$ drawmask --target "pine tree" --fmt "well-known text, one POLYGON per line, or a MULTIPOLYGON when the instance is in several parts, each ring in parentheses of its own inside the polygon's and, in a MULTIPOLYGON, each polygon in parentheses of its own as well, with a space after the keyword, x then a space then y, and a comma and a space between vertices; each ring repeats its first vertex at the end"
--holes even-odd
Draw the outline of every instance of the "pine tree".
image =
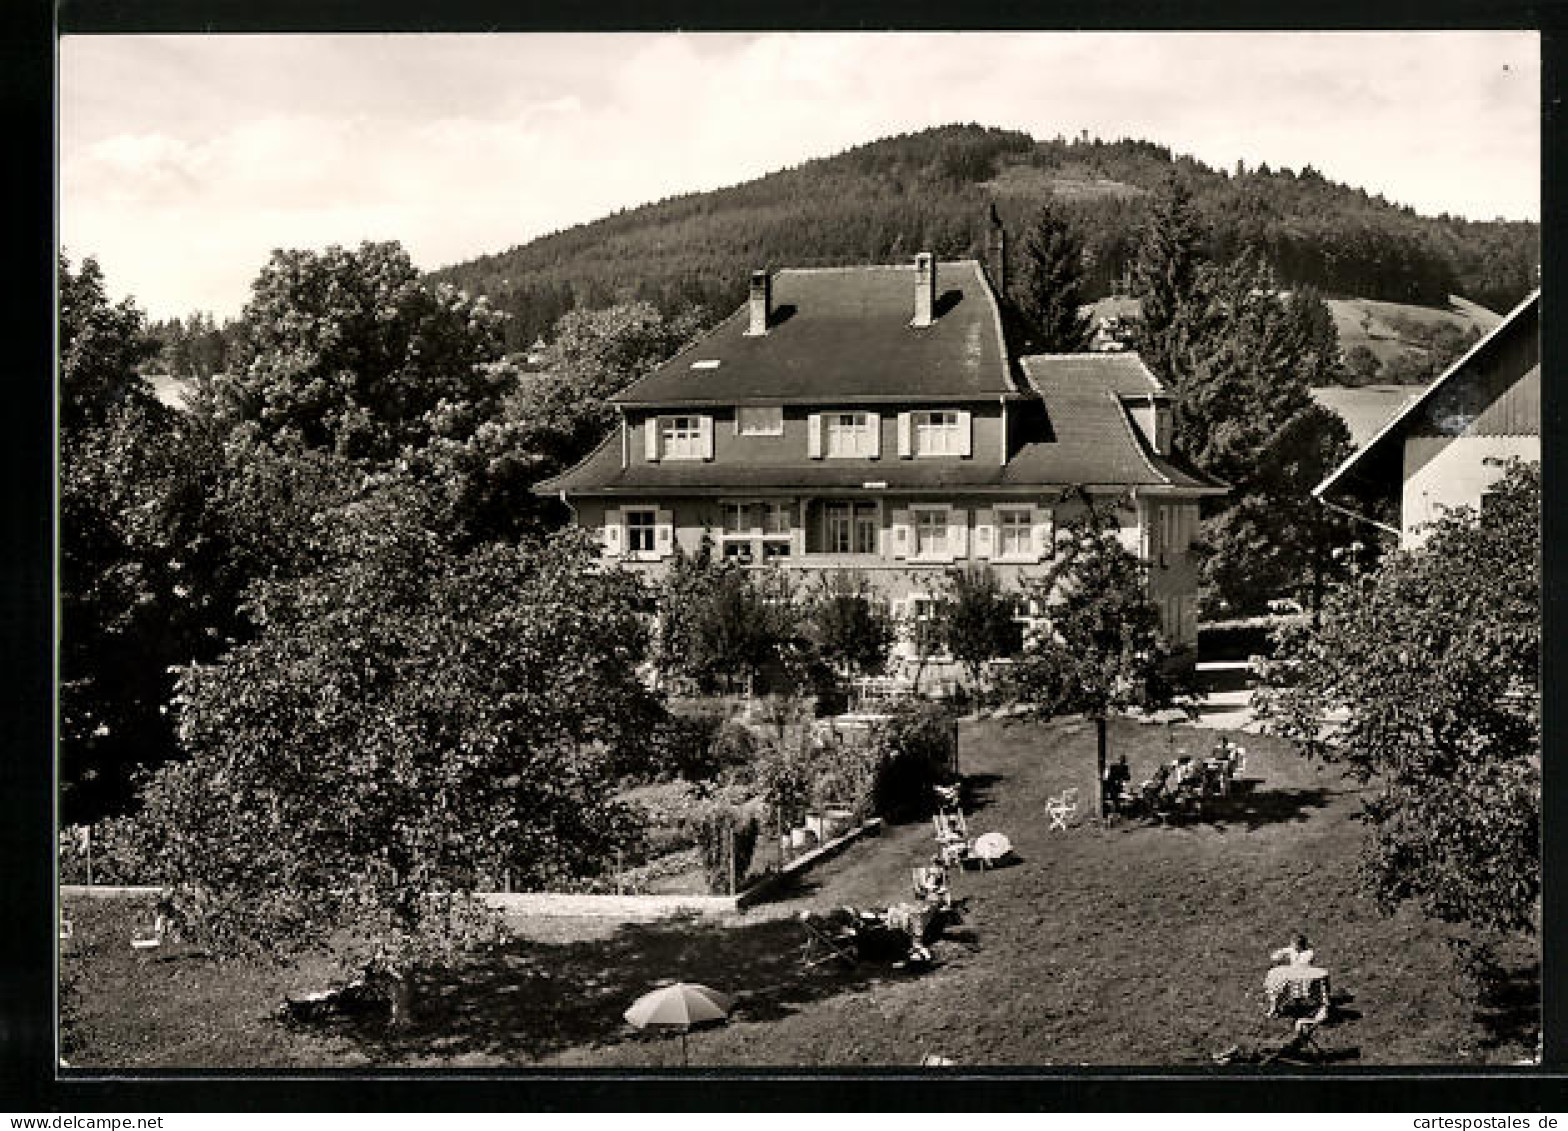
POLYGON ((1084 350, 1090 335, 1090 318, 1081 311, 1085 301, 1085 268, 1082 242, 1070 228, 1063 214, 1049 202, 1040 207, 1024 241, 1020 278, 1011 295, 1025 345, 1030 352, 1067 353, 1084 350))
POLYGON ((1158 376, 1180 383, 1180 374, 1174 370, 1179 361, 1178 345, 1199 272, 1202 229, 1189 191, 1179 177, 1170 176, 1163 182, 1153 201, 1150 217, 1139 244, 1134 265, 1134 290, 1141 303, 1140 355, 1158 376))

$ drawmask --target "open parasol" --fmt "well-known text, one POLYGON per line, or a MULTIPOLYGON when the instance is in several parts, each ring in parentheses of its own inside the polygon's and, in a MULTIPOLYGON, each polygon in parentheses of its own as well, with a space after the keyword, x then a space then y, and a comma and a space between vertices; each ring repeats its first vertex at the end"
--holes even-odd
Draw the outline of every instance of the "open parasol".
POLYGON ((688 1065, 686 1035, 694 1026, 726 1021, 734 1003, 728 995, 699 984, 679 982, 662 987, 640 997, 624 1014, 625 1020, 639 1029, 663 1029, 679 1031, 682 1043, 683 1065, 688 1065))

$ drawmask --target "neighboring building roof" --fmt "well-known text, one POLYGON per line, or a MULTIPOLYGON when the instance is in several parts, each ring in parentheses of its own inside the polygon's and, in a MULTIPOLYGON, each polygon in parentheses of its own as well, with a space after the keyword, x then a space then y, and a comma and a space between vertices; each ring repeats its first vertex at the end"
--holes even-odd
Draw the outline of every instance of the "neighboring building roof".
POLYGON ((578 466, 537 486, 540 492, 595 495, 863 489, 870 482, 891 493, 955 490, 1017 494, 1032 490, 1073 486, 1162 489, 1198 493, 1221 493, 1226 486, 1174 458, 1157 456, 1143 440, 1122 399, 1162 395, 1164 390, 1135 354, 1026 356, 1020 363, 1041 400, 1031 411, 1045 419, 1018 420, 1035 438, 1024 443, 1004 465, 983 459, 933 461, 886 458, 874 462, 798 459, 776 464, 667 461, 651 464, 638 460, 621 467, 620 433, 615 433, 578 466))
POLYGON ((936 318, 930 327, 913 328, 915 273, 913 265, 780 270, 772 278, 773 319, 766 335, 748 336, 749 302, 697 342, 610 399, 626 406, 656 406, 798 402, 854 402, 985 399, 1019 395, 1009 368, 998 303, 979 264, 972 259, 936 263, 936 318))
POLYGON ((1138 398, 1168 396, 1170 392, 1149 369, 1136 351, 1124 351, 1113 353, 1080 353, 1031 355, 1021 359, 1031 383, 1044 394, 1046 388, 1075 388, 1090 384, 1121 397, 1138 398))
POLYGON ((1008 474, 1017 482, 1112 484, 1190 488, 1207 491, 1223 491, 1226 486, 1175 457, 1162 457, 1153 452, 1129 417, 1125 401, 1170 395, 1136 353, 1030 355, 1021 359, 1023 373, 1042 399, 1049 432, 1047 439, 1027 444, 1008 462, 1008 474))
MULTIPOLYGON (((1354 452, 1312 491, 1317 498, 1346 489, 1356 480, 1397 479, 1401 472, 1403 439, 1413 430, 1426 424, 1430 416, 1429 408, 1458 386, 1484 378, 1482 362, 1516 334, 1528 334, 1533 339, 1539 327, 1540 288, 1537 288, 1418 395, 1412 397, 1369 441, 1354 452)), ((1534 364, 1517 375, 1520 379, 1539 373, 1538 355, 1534 364)))

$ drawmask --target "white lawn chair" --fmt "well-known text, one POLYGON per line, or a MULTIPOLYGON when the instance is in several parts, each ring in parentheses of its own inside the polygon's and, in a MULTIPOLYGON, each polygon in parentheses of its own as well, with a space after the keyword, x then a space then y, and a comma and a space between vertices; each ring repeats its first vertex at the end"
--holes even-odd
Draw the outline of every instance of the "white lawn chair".
POLYGON ((164 939, 166 923, 163 914, 158 914, 150 927, 144 924, 140 924, 133 928, 131 946, 135 949, 142 950, 160 947, 164 939))
POLYGON ((1060 794, 1048 799, 1045 809, 1051 821, 1050 829, 1067 831, 1068 821, 1077 811, 1078 788, 1074 787, 1065 790, 1060 794))

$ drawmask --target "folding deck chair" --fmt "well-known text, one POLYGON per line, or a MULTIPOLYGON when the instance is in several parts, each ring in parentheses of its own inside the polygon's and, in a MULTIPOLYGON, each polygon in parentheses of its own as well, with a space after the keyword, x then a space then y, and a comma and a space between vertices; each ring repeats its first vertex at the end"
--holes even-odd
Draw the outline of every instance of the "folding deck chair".
POLYGON ((803 910, 797 917, 808 937, 801 947, 801 963, 807 969, 813 969, 826 963, 841 962, 848 966, 854 966, 857 960, 853 932, 835 925, 830 921, 803 910))
POLYGON ((1061 794, 1049 798, 1046 805, 1046 811, 1051 821, 1050 829, 1066 831, 1068 827, 1067 820, 1077 812, 1078 789, 1075 787, 1064 790, 1061 794))

